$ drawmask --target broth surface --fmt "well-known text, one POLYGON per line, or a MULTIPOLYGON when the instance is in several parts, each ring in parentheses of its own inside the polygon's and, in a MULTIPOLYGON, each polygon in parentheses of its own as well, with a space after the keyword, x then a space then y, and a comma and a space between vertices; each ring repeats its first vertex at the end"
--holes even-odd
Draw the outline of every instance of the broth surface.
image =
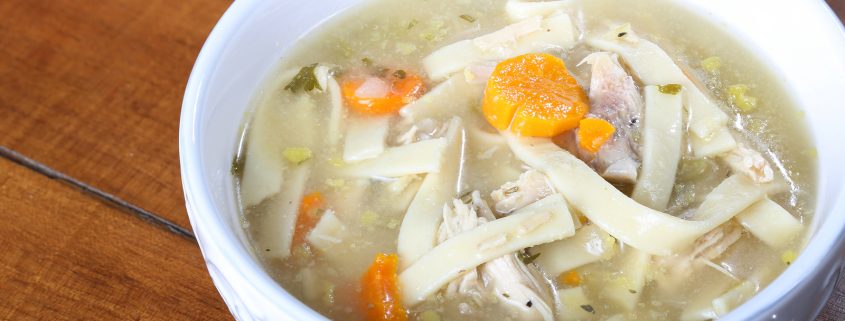
MULTIPOLYGON (((316 127, 304 127, 300 110, 290 107, 297 105, 298 96, 284 89, 294 71, 317 62, 339 66, 341 70, 364 68, 373 63, 422 73, 421 59, 442 46, 497 30, 509 24, 504 11, 505 1, 485 0, 396 0, 365 2, 319 26, 293 47, 257 94, 244 136, 258 135, 251 130, 263 122, 279 128, 272 136, 265 137, 266 146, 245 146, 247 160, 255 149, 270 146, 308 146, 313 155, 304 193, 319 192, 348 230, 346 239, 323 252, 306 246, 295 246, 285 260, 266 254, 274 250, 262 246, 275 227, 264 218, 284 205, 277 194, 243 210, 243 225, 268 273, 289 292, 328 318, 340 320, 364 320, 360 310, 360 280, 377 253, 396 253, 399 228, 413 193, 396 189, 398 184, 420 184, 421 176, 401 182, 397 179, 340 178, 335 172, 342 152, 330 149, 325 133, 328 123, 330 99, 327 95, 312 95, 316 127)), ((816 152, 805 128, 803 113, 796 105, 780 77, 742 43, 741 38, 670 0, 574 0, 567 11, 584 34, 596 34, 623 23, 630 23, 639 35, 660 45, 675 61, 703 83, 707 93, 731 116, 731 128, 750 146, 762 153, 788 188, 772 198, 806 225, 802 236, 785 249, 771 249, 745 230, 739 240, 709 266, 693 266, 686 279, 660 282, 669 271, 654 268, 651 277, 632 312, 619 306, 601 290, 610 282, 619 281, 621 260, 625 260, 626 246, 621 246, 616 257, 577 268, 589 301, 590 319, 603 320, 622 314, 627 320, 677 320, 690 307, 709 304, 699 299, 715 297, 740 283, 718 271, 723 269, 741 280, 756 280, 764 287, 787 267, 784 257, 797 254, 804 246, 815 200, 816 152), (727 87, 734 84, 747 84, 758 101, 755 113, 742 114, 728 102, 727 87), (713 56, 721 57, 722 65, 717 76, 702 70, 701 60, 713 56)), ((478 190, 485 197, 507 182, 517 180, 525 166, 506 148, 494 148, 484 140, 484 133, 495 133, 480 112, 461 114, 468 136, 460 184, 462 191, 478 190)), ((468 297, 447 298, 439 294, 410 309, 409 319, 431 321, 432 311, 442 320, 518 320, 499 305, 480 303, 468 297)), ((669 211, 677 215, 696 204, 728 174, 724 165, 711 161, 711 176, 676 182, 669 211)), ((589 66, 577 64, 593 50, 582 44, 560 54, 581 84, 589 85, 589 66)), ((392 119, 387 145, 398 145, 396 140, 406 128, 397 116, 392 119)), ((559 289, 568 288, 557 276, 544 275, 544 280, 559 289)), ((445 123, 452 115, 440 115, 433 120, 445 123)), ((481 98, 471 111, 480 110, 481 98)))

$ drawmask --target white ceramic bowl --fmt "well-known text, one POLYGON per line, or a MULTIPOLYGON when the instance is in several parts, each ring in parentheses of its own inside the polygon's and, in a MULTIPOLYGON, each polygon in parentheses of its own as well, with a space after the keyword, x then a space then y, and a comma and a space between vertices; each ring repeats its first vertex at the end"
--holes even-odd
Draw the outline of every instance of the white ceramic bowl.
MULTIPOLYGON (((292 44, 307 31, 355 2, 351 0, 322 0, 319 5, 309 1, 284 1, 239 0, 234 2, 210 34, 194 66, 184 97, 180 128, 180 159, 183 185, 190 220, 214 282, 233 315, 240 320, 325 320, 322 316, 298 301, 272 280, 247 249, 244 233, 238 222, 233 182, 229 169, 237 144, 239 125, 259 84, 292 44)), ((765 57, 783 78, 806 112, 818 150, 820 175, 816 218, 813 224, 814 234, 807 248, 793 264, 767 288, 722 320, 810 320, 818 313, 833 289, 843 262, 843 232, 845 228, 845 143, 845 111, 845 32, 829 8, 820 0, 784 1, 754 0, 681 0, 742 36, 760 57, 765 57)))

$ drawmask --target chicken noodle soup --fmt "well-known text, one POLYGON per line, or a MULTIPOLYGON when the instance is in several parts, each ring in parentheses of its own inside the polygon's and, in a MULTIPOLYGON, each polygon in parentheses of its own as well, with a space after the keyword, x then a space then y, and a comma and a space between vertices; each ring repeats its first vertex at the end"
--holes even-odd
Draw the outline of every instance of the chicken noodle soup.
POLYGON ((670 1, 571 0, 546 2, 477 0, 369 1, 325 23, 295 46, 255 98, 253 112, 247 117, 242 148, 232 163, 243 211, 243 225, 264 268, 289 292, 328 318, 345 320, 717 320, 764 288, 794 260, 804 245, 814 202, 815 151, 787 91, 765 65, 729 32, 670 1))

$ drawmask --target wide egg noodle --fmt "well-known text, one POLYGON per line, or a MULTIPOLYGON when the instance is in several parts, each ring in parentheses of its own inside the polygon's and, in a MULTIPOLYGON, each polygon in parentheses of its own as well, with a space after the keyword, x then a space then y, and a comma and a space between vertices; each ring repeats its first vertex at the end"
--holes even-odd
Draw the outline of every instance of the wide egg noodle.
POLYGON ((690 246, 696 239, 716 227, 729 220, 737 214, 765 196, 765 190, 742 175, 734 175, 726 179, 707 196, 692 220, 685 220, 647 207, 638 203, 621 192, 601 177, 579 159, 557 146, 547 139, 518 138, 508 133, 503 133, 507 138, 510 147, 517 157, 528 165, 545 173, 558 191, 564 195, 570 205, 585 215, 594 223, 619 240, 644 252, 655 255, 669 255, 690 246))

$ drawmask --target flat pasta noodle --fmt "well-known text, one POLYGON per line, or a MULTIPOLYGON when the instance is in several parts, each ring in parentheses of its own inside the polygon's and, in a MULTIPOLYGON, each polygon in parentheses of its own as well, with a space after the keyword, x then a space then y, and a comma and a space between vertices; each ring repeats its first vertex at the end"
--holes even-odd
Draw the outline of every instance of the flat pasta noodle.
POLYGON ((697 300, 703 301, 683 311, 680 318, 681 321, 701 321, 717 319, 723 316, 747 300, 756 293, 758 287, 753 283, 748 281, 744 281, 715 298, 705 298, 697 300))
POLYGON ((444 205, 457 196, 459 178, 463 159, 465 134, 461 120, 454 117, 450 122, 445 138, 440 138, 447 142, 442 167, 439 172, 427 174, 406 211, 400 227, 397 243, 397 250, 399 257, 400 270, 405 268, 429 251, 435 246, 437 230, 442 219, 441 212, 444 205))
POLYGON ((271 203, 269 209, 265 215, 264 222, 259 230, 256 239, 259 248, 265 256, 273 258, 287 258, 290 254, 301 201, 305 192, 305 186, 311 173, 311 163, 305 163, 290 168, 284 182, 285 186, 276 198, 270 200, 271 203))
POLYGON ((482 94, 484 86, 480 84, 472 84, 467 82, 464 75, 459 74, 455 74, 434 87, 424 95, 400 109, 399 114, 404 118, 414 120, 419 120, 431 117, 439 117, 451 115, 458 115, 473 111, 472 107, 477 104, 478 97, 482 94))
POLYGON ((648 275, 651 270, 651 255, 633 248, 626 248, 625 252, 614 258, 620 268, 618 273, 605 277, 596 278, 595 276, 591 279, 599 279, 602 281, 591 284, 595 287, 602 288, 604 296, 611 302, 627 311, 632 311, 636 308, 648 279, 648 275))
POLYGON ((757 202, 736 216, 736 220, 753 235, 762 241, 767 245, 775 249, 780 249, 786 246, 799 235, 803 228, 802 223, 778 204, 767 198, 757 202))
POLYGON ((444 138, 437 138, 391 148, 387 149, 378 156, 355 163, 347 165, 339 169, 339 174, 343 176, 354 177, 397 177, 415 174, 426 173, 435 173, 440 171, 447 145, 447 140, 444 138))
POLYGON ((383 153, 385 149, 387 135, 389 130, 390 116, 355 116, 347 118, 347 128, 343 151, 343 160, 346 162, 355 162, 376 157, 383 153))
POLYGON ((511 21, 519 21, 534 16, 547 16, 557 12, 562 11, 566 8, 570 1, 558 0, 560 1, 536 1, 514 0, 509 0, 505 5, 505 11, 511 21))
POLYGON ((328 251, 333 246, 342 242, 347 233, 347 227, 338 219, 333 210, 326 210, 314 228, 307 234, 306 239, 311 245, 324 252, 328 251))
POLYGON ((642 134, 642 148, 640 152, 642 159, 642 164, 639 176, 631 196, 634 200, 655 210, 662 211, 666 209, 674 186, 676 173, 681 156, 682 141, 684 132, 683 127, 682 91, 674 94, 661 93, 657 86, 650 85, 645 87, 645 109, 642 134))
POLYGON ((243 202, 246 206, 256 205, 281 191, 286 169, 290 164, 283 157, 283 149, 290 147, 301 147, 312 148, 316 146, 317 136, 312 130, 317 123, 316 107, 314 100, 307 95, 299 95, 292 97, 283 110, 272 106, 263 106, 256 111, 255 119, 250 125, 250 133, 247 138, 246 155, 240 188, 243 202), (293 120, 290 126, 276 126, 287 119, 293 120))
POLYGON ((577 40, 576 30, 569 16, 564 13, 558 13, 544 19, 538 16, 532 16, 493 32, 471 39, 459 41, 443 47, 433 52, 422 60, 423 67, 430 78, 436 80, 444 79, 455 73, 463 70, 468 66, 476 62, 501 60, 521 54, 532 52, 540 52, 551 49, 560 49, 565 50, 571 48, 577 40))
POLYGON ((562 239, 574 234, 574 226, 571 215, 566 207, 545 205, 548 203, 554 205, 564 200, 557 194, 545 198, 510 215, 478 226, 455 236, 439 244, 417 260, 399 275, 403 300, 410 306, 420 303, 463 272, 489 261, 525 248, 562 239))
POLYGON ((679 251, 691 245, 697 238, 732 218, 741 211, 765 196, 765 191, 740 174, 728 178, 713 190, 707 197, 698 210, 694 220, 686 220, 651 209, 632 200, 606 181, 580 160, 547 139, 537 139, 519 138, 503 132, 508 139, 509 146, 517 157, 528 165, 545 173, 558 191, 563 194, 571 205, 597 225, 619 240, 644 252, 656 255, 668 255, 679 251))
POLYGON ((583 287, 578 287, 558 290, 558 294, 557 298, 559 302, 558 320, 567 321, 575 321, 589 319, 593 317, 593 313, 588 311, 593 309, 591 302, 585 293, 583 287))
POLYGON ((594 262, 611 258, 616 252, 616 243, 614 238, 595 225, 586 225, 576 231, 574 236, 558 241, 548 243, 531 248, 531 253, 540 253, 540 255, 535 261, 546 273, 555 276, 560 274, 594 262))
POLYGON ((331 148, 334 149, 340 140, 340 136, 344 125, 343 120, 346 116, 346 108, 344 108, 342 98, 341 88, 337 81, 334 77, 330 77, 327 81, 328 92, 331 105, 331 109, 329 115, 327 137, 328 143, 331 148))

